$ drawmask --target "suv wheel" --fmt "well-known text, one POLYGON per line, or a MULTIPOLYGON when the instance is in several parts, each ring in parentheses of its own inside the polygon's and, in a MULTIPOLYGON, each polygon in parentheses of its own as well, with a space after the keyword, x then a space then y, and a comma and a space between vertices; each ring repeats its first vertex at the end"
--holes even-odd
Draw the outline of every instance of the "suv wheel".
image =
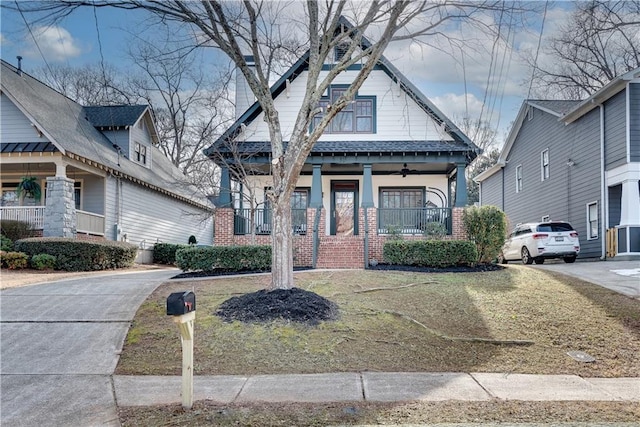
POLYGON ((527 248, 525 247, 523 247, 521 251, 521 255, 522 263, 525 264, 529 265, 533 263, 533 258, 531 257, 529 252, 527 248))
POLYGON ((539 265, 544 263, 544 258, 537 258, 535 259, 534 260, 535 264, 538 264, 539 265))
POLYGON ((572 256, 565 257, 563 258, 565 263, 574 263, 576 259, 576 256, 574 255, 572 256))

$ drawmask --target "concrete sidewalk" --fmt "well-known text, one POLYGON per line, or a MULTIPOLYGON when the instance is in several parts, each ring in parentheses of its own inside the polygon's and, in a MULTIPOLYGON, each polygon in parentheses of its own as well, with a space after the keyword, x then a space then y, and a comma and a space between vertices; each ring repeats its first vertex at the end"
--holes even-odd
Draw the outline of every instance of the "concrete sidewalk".
MULTIPOLYGON (((640 402, 640 378, 583 378, 572 375, 538 375, 486 373, 395 373, 365 372, 292 375, 227 376, 195 376, 194 381, 194 400, 209 400, 224 404, 255 402, 306 402, 311 403, 357 401, 384 402, 409 401, 485 401, 493 399, 531 401, 617 401, 640 402)), ((113 381, 117 404, 121 406, 140 406, 175 403, 181 403, 181 376, 121 376, 115 375, 113 381)))

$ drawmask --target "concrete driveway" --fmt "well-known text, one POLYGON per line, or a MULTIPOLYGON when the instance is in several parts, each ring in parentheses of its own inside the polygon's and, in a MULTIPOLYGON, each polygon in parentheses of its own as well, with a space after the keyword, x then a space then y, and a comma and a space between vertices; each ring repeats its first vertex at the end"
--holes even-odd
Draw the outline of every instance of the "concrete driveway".
POLYGON ((0 391, 1 399, 0 424, 10 426, 68 426, 119 425, 111 376, 116 366, 127 331, 138 307, 159 284, 176 274, 176 269, 159 271, 95 276, 4 290, 0 291, 0 391))
POLYGON ((532 267, 544 270, 548 270, 557 272, 581 279, 585 281, 599 285, 634 298, 640 298, 640 261, 578 261, 572 264, 567 264, 561 261, 551 262, 547 261, 544 265, 532 265, 532 267))

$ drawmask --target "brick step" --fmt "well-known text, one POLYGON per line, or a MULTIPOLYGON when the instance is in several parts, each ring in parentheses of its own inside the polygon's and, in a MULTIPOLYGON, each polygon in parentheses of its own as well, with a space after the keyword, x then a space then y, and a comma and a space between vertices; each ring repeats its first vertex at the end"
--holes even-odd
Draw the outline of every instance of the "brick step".
POLYGON ((326 236, 320 238, 317 263, 316 268, 340 268, 355 269, 364 268, 364 238, 357 236, 326 236))

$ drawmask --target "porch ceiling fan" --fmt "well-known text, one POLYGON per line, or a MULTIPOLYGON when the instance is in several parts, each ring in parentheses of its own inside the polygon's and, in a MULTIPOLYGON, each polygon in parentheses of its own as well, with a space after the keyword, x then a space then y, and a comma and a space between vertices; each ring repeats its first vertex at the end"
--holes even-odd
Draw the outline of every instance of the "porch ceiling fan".
POLYGON ((419 172, 415 169, 409 169, 407 163, 404 163, 403 168, 399 170, 401 171, 395 172, 393 173, 396 174, 400 174, 404 178, 408 175, 419 172))

